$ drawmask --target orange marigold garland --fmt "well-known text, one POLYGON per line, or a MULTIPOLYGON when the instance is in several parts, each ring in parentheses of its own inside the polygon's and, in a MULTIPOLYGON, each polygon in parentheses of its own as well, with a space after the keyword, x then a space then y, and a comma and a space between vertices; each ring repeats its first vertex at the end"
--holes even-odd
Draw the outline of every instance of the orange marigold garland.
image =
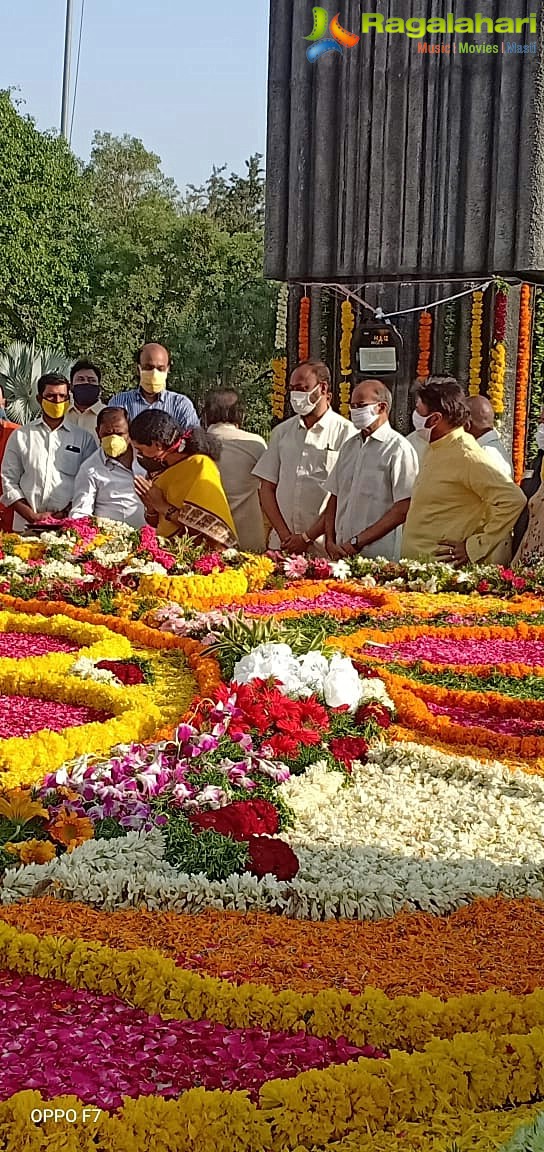
POLYGON ((432 317, 431 313, 427 311, 423 311, 420 316, 418 334, 418 352, 417 375, 418 379, 425 379, 430 375, 431 367, 432 317))
POLYGON ((298 351, 298 357, 300 362, 305 361, 310 357, 310 319, 311 301, 309 296, 305 295, 300 299, 299 312, 298 351))
POLYGON ((517 359, 513 427, 513 437, 512 454, 514 469, 514 478, 516 483, 520 483, 524 473, 526 435, 528 412, 529 379, 530 371, 532 314, 531 299, 531 287, 527 284, 523 284, 520 293, 520 304, 517 359))
POLYGON ((472 302, 471 334, 470 347, 469 382, 469 396, 475 396, 479 395, 481 388, 482 358, 482 333, 483 311, 483 291, 477 291, 473 293, 472 302))
POLYGON ((505 338, 506 334, 508 291, 507 286, 501 286, 497 291, 495 299, 494 312, 493 340, 490 355, 488 394, 489 399, 497 416, 503 415, 504 409, 504 395, 507 359, 505 338))
POLYGON ((347 300, 342 303, 341 310, 341 325, 340 362, 342 378, 340 386, 340 412, 345 417, 349 418, 349 408, 351 373, 351 352, 353 333, 355 324, 353 308, 350 302, 347 300))

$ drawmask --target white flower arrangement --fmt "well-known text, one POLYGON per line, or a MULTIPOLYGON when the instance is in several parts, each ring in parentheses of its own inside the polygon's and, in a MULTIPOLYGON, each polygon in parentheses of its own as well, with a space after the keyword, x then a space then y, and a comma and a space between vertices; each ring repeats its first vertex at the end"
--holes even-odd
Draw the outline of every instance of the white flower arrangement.
POLYGON ((232 680, 243 685, 253 680, 274 678, 280 682, 280 689, 284 694, 297 698, 305 698, 316 692, 331 709, 346 706, 354 713, 362 701, 378 700, 394 712, 394 706, 387 694, 383 682, 376 678, 361 680, 351 660, 336 653, 330 659, 318 651, 311 651, 302 656, 295 655, 289 645, 280 643, 265 643, 258 646, 236 663, 232 680))
POLYGON ((84 679, 89 679, 95 682, 108 684, 115 687, 123 687, 122 683, 110 670, 98 668, 96 662, 88 658, 81 657, 70 667, 69 674, 84 679))

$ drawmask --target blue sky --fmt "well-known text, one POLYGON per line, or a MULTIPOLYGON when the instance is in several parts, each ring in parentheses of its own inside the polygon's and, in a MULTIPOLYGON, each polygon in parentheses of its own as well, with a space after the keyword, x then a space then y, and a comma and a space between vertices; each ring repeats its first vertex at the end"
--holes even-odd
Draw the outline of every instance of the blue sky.
MULTIPOLYGON (((245 159, 254 151, 265 152, 268 15, 268 0, 129 0, 85 0, 82 48, 72 146, 80 157, 87 159, 94 129, 120 135, 126 132, 142 139, 147 147, 161 156, 165 173, 175 179, 179 187, 204 182, 214 163, 242 173, 245 159)), ((65 0, 18 0, 12 5, 3 4, 0 88, 17 87, 26 111, 35 118, 40 129, 59 127, 64 36, 65 0)), ((81 0, 74 0, 74 45, 72 59, 74 75, 81 0)))

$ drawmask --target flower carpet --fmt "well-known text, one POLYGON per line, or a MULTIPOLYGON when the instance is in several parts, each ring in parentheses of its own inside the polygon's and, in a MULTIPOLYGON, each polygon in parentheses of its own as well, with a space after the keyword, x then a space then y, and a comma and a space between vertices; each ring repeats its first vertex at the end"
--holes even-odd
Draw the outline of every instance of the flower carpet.
POLYGON ((544 1146, 544 701, 544 570, 472 569, 462 574, 444 565, 207 554, 186 543, 170 554, 152 533, 81 520, 30 538, 4 537, 0 547, 0 996, 4 1058, 0 1075, 0 1149, 126 1152, 131 1149, 260 1152, 527 1152, 544 1146))

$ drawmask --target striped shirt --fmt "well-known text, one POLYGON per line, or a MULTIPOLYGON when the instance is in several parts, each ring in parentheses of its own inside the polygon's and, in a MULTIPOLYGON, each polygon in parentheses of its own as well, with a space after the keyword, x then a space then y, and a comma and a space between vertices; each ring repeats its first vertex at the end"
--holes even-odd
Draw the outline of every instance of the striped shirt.
POLYGON ((142 412, 152 410, 160 410, 166 412, 183 430, 200 425, 200 423, 194 407, 190 399, 184 395, 167 389, 160 393, 155 401, 148 403, 139 387, 114 395, 109 402, 109 407, 124 408, 127 412, 129 422, 142 412))

